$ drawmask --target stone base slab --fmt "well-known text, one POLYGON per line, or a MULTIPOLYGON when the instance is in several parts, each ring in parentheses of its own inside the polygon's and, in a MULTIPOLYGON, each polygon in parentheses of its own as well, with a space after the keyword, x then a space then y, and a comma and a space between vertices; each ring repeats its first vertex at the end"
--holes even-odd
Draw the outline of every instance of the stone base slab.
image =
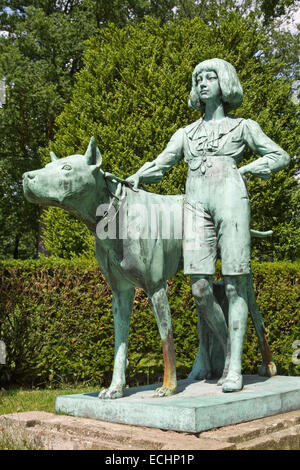
POLYGON ((152 385, 126 389, 124 398, 109 400, 100 400, 97 396, 99 392, 93 393, 58 396, 56 400, 56 411, 73 416, 89 418, 116 423, 120 423, 137 426, 144 426, 191 433, 197 433, 220 427, 241 423, 294 410, 300 410, 300 377, 275 376, 271 378, 255 376, 244 376, 244 387, 242 391, 233 393, 223 393, 221 387, 216 386, 216 381, 198 381, 185 380, 179 381, 177 394, 170 397, 160 398, 153 397, 153 392, 159 385, 152 385))
MULTIPOLYGON (((206 450, 300 450, 300 410, 230 426, 216 429, 196 434, 190 434, 171 431, 106 422, 87 418, 80 418, 37 411, 17 413, 0 416, 0 444, 7 442, 14 443, 14 449, 47 450, 100 450, 110 452, 103 455, 110 455, 115 451, 127 451, 126 455, 137 456, 136 451, 155 451, 162 455, 164 451, 176 451, 176 455, 184 450, 193 455, 193 451, 206 450)), ((200 454, 195 454, 195 463, 202 464, 200 454)), ((146 458, 144 454, 142 458, 146 458)))

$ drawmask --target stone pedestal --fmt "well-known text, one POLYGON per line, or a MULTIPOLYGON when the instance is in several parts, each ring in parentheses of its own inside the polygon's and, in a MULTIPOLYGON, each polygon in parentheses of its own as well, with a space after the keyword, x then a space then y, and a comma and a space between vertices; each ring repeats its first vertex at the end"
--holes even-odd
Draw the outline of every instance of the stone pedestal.
POLYGON ((230 425, 300 409, 300 377, 275 376, 271 378, 255 376, 244 376, 244 387, 242 391, 234 393, 223 393, 221 387, 216 386, 216 381, 198 381, 185 380, 179 381, 177 394, 173 396, 164 398, 153 398, 153 392, 159 385, 152 385, 126 389, 124 398, 112 400, 101 400, 97 397, 98 392, 93 393, 57 396, 55 411, 70 415, 96 419, 104 421, 157 428, 169 430, 197 433, 211 429, 230 425))

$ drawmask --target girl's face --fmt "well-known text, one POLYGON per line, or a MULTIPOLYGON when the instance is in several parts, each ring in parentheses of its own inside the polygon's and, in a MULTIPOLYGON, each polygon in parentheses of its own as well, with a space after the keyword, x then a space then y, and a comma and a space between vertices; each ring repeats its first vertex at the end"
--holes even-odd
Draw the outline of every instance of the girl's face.
POLYGON ((219 101, 221 98, 221 89, 219 84, 219 80, 217 75, 215 71, 209 70, 203 70, 198 73, 196 78, 197 88, 200 100, 205 103, 209 101, 219 101))

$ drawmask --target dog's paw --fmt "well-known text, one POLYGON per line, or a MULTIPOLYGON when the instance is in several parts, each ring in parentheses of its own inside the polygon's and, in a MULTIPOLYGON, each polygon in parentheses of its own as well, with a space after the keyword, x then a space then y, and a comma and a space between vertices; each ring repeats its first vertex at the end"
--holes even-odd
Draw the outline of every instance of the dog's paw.
POLYGON ((123 397, 123 389, 120 387, 111 387, 101 391, 98 395, 98 398, 101 399, 115 399, 123 397))
POLYGON ((264 361, 260 367, 259 366, 258 374, 261 376, 273 377, 274 376, 277 374, 277 370, 276 366, 274 362, 264 363, 264 361))
POLYGON ((160 387, 155 390, 154 397, 165 397, 173 395, 176 393, 176 387, 175 389, 171 389, 167 387, 160 387))

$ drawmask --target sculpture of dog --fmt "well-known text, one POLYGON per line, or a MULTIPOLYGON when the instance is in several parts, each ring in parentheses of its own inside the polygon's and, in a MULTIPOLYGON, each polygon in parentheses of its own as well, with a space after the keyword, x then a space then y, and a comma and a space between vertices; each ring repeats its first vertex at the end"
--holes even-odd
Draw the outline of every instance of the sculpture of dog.
MULTIPOLYGON (((73 155, 59 159, 51 152, 52 162, 41 169, 25 173, 23 177, 24 194, 28 201, 42 205, 60 207, 66 210, 85 223, 95 235, 96 241, 95 247, 97 260, 113 294, 112 307, 114 319, 115 350, 113 375, 110 387, 100 392, 99 398, 122 398, 126 375, 129 325, 136 287, 144 289, 151 302, 161 338, 164 361, 164 372, 163 385, 154 392, 158 396, 166 396, 176 393, 176 363, 170 310, 167 293, 167 281, 182 268, 182 239, 173 235, 177 224, 171 223, 171 231, 167 237, 162 236, 160 222, 162 206, 175 208, 175 217, 179 220, 183 205, 183 196, 162 196, 142 190, 135 192, 125 182, 101 169, 102 157, 93 136, 85 155, 73 155), (152 214, 151 225, 147 227, 152 233, 145 236, 145 222, 150 210, 152 214), (137 208, 142 208, 142 213, 147 215, 143 220, 137 220, 137 208), (123 221, 118 217, 121 213, 127 217, 123 221), (112 228, 111 236, 104 230, 112 228), (121 207, 126 201, 126 211, 121 207), (127 227, 124 237, 124 222, 127 227)), ((255 325, 263 360, 259 373, 263 375, 275 375, 276 369, 265 335, 263 320, 256 304, 252 278, 250 274, 248 296, 250 313, 255 325)), ((211 370, 221 375, 225 360, 224 356, 220 359, 220 349, 213 337, 210 346, 211 370)), ((222 283, 214 286, 215 295, 226 310, 226 298, 222 283)), ((189 378, 196 379, 200 373, 197 356, 189 378)))

